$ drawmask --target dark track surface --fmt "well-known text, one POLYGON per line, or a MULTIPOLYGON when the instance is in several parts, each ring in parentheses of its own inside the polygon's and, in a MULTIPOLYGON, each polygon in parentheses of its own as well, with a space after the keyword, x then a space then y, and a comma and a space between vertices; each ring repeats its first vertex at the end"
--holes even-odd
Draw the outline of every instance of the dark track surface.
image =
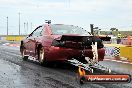
MULTIPOLYGON (((132 88, 132 82, 127 84, 93 84, 89 83, 82 85, 78 84, 76 77, 77 68, 68 64, 64 63, 59 63, 53 67, 47 67, 41 66, 37 63, 30 61, 23 61, 21 58, 20 51, 19 53, 19 48, 15 47, 3 46, 3 42, 1 42, 0 45, 0 88, 132 88)), ((114 73, 122 73, 131 74, 132 76, 132 65, 108 61, 104 61, 99 63, 101 64, 110 68, 111 68, 114 73)))

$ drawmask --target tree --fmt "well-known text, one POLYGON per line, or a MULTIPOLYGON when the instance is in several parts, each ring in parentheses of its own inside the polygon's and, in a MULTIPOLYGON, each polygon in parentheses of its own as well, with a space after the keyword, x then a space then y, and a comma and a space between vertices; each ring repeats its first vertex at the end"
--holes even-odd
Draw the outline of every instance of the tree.
POLYGON ((112 28, 109 30, 114 31, 118 31, 118 29, 116 28, 112 28))
POLYGON ((112 28, 109 30, 111 30, 113 35, 117 35, 118 33, 118 29, 116 28, 112 28))

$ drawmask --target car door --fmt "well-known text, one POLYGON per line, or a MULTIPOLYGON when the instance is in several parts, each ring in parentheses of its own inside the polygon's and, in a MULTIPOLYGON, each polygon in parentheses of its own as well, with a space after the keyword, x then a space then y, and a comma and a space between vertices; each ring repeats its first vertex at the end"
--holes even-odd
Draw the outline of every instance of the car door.
POLYGON ((27 55, 31 55, 32 54, 31 47, 32 49, 31 45, 32 47, 32 42, 34 42, 34 34, 36 30, 36 29, 29 35, 28 35, 24 41, 24 46, 26 49, 26 51, 27 55))
POLYGON ((36 42, 35 37, 38 36, 38 31, 39 27, 37 27, 29 36, 28 38, 27 36, 27 50, 30 56, 34 56, 34 54, 33 50, 36 46, 36 42))
POLYGON ((34 30, 36 31, 33 31, 27 39, 28 41, 27 40, 28 48, 29 49, 27 49, 29 53, 30 56, 33 56, 33 53, 32 48, 35 47, 35 34, 37 29, 34 30))
POLYGON ((30 49, 32 56, 34 56, 35 58, 36 54, 36 48, 38 43, 41 43, 42 32, 43 30, 42 26, 39 26, 33 33, 31 40, 32 39, 30 42, 30 49))

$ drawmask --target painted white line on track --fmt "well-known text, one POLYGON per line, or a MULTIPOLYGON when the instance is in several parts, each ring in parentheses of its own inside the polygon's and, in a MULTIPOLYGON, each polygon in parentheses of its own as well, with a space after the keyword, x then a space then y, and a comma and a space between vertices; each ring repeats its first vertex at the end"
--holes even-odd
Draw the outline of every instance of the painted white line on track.
POLYGON ((103 59, 106 60, 111 60, 109 59, 103 59))
POLYGON ((122 63, 127 64, 132 64, 131 62, 123 61, 119 60, 115 60, 107 59, 103 59, 106 61, 110 61, 122 63))
POLYGON ((1 45, 7 45, 11 43, 5 43, 1 45))
POLYGON ((124 63, 130 63, 128 62, 121 62, 124 63))
POLYGON ((20 47, 20 44, 15 44, 5 43, 1 45, 7 46, 14 47, 20 47))
POLYGON ((110 60, 113 61, 118 61, 116 60, 110 60))
POLYGON ((115 62, 124 62, 122 61, 118 61, 118 60, 115 62))

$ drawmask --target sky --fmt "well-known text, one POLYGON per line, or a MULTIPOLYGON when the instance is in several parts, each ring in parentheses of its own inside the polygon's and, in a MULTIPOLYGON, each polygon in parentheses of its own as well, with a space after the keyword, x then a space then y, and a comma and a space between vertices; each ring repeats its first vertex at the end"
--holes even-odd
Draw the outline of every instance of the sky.
POLYGON ((87 30, 90 31, 90 24, 94 24, 94 26, 98 27, 103 30, 106 31, 110 30, 110 28, 114 28, 113 27, 123 31, 130 30, 132 31, 132 0, 0 0, 0 35, 3 34, 3 35, 6 34, 7 30, 7 16, 8 18, 8 24, 9 34, 19 34, 19 12, 20 14, 20 24, 21 34, 28 34, 32 31, 38 26, 45 23, 45 20, 51 20, 53 24, 66 24, 78 26, 82 27, 87 30), (26 24, 24 28, 24 23, 26 23, 26 24), (28 28, 27 26, 28 23, 28 28))

